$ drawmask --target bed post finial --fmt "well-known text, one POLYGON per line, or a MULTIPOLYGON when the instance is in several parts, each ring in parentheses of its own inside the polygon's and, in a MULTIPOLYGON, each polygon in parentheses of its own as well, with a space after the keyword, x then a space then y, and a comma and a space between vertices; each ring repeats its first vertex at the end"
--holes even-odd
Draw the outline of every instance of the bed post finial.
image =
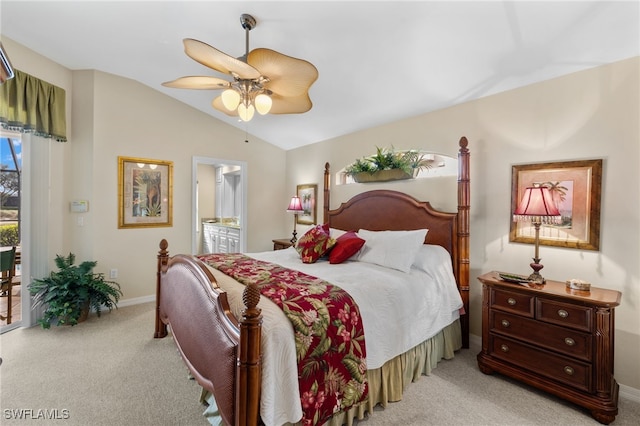
POLYGON ((240 336, 237 355, 235 420, 236 425, 257 425, 259 418, 259 404, 261 384, 261 326, 262 322, 261 309, 257 308, 260 298, 260 291, 256 283, 249 283, 243 291, 243 300, 245 307, 242 318, 239 325, 240 329, 240 336))
POLYGON ((157 256, 157 271, 156 294, 155 331, 154 338, 162 338, 167 336, 167 325, 163 323, 160 317, 161 286, 162 273, 166 271, 169 255, 167 248, 168 248, 168 243, 166 239, 162 239, 159 245, 160 249, 157 256))
POLYGON ((468 147, 468 141, 466 137, 464 136, 462 136, 459 142, 460 150, 462 152, 468 152, 467 145, 468 147))

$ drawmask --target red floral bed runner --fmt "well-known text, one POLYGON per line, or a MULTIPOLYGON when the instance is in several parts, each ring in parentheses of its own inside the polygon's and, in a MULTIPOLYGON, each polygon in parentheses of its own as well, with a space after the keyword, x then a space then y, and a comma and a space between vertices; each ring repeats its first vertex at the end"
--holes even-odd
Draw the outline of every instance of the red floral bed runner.
POLYGON ((321 425, 335 413, 346 410, 366 399, 368 388, 366 380, 366 354, 364 332, 358 307, 351 297, 342 289, 318 278, 268 262, 260 261, 239 253, 224 254, 210 254, 197 256, 204 262, 244 284, 257 283, 262 295, 269 298, 280 307, 294 327, 300 392, 303 411, 303 425, 321 425))

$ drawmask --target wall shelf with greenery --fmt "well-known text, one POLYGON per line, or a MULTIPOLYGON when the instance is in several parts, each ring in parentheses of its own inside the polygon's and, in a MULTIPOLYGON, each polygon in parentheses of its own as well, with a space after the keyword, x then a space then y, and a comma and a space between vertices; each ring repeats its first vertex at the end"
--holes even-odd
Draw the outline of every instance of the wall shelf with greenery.
POLYGON ((431 168, 431 160, 423 153, 417 150, 398 151, 393 148, 384 148, 376 147, 376 154, 358 159, 345 168, 344 172, 346 176, 351 176, 354 181, 359 183, 372 182, 382 182, 415 178, 420 171, 431 168))

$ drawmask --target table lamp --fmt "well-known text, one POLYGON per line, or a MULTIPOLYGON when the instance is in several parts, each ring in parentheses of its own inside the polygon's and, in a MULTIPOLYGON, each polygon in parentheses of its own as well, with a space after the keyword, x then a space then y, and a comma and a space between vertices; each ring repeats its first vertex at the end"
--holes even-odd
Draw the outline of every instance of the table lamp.
POLYGON ((544 284, 545 280, 539 272, 544 266, 540 264, 539 251, 539 231, 542 223, 549 224, 561 224, 561 216, 548 187, 534 184, 534 186, 526 188, 522 199, 513 214, 513 220, 517 222, 522 221, 529 221, 533 223, 535 230, 535 257, 530 265, 534 272, 528 278, 529 281, 539 284, 544 284))
POLYGON ((286 211, 294 214, 294 221, 293 236, 290 241, 294 246, 297 241, 297 234, 296 229, 297 215, 304 211, 301 202, 300 198, 297 196, 293 196, 286 211))

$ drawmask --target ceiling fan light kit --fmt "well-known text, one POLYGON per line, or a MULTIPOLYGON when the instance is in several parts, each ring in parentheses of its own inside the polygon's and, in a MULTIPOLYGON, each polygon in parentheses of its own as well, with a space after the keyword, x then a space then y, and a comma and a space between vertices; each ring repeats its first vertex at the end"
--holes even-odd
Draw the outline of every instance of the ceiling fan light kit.
POLYGON ((166 87, 185 89, 216 90, 223 90, 221 94, 212 101, 212 107, 230 116, 238 116, 241 120, 246 122, 252 119, 256 111, 261 115, 270 114, 290 114, 307 112, 313 107, 307 91, 318 78, 318 72, 314 65, 304 60, 291 57, 269 49, 260 48, 249 51, 249 31, 256 26, 256 20, 251 15, 242 14, 240 18, 241 24, 246 33, 246 54, 237 59, 203 42, 193 39, 183 39, 185 53, 194 60, 214 70, 232 77, 233 81, 207 76, 187 76, 161 84, 166 87))

